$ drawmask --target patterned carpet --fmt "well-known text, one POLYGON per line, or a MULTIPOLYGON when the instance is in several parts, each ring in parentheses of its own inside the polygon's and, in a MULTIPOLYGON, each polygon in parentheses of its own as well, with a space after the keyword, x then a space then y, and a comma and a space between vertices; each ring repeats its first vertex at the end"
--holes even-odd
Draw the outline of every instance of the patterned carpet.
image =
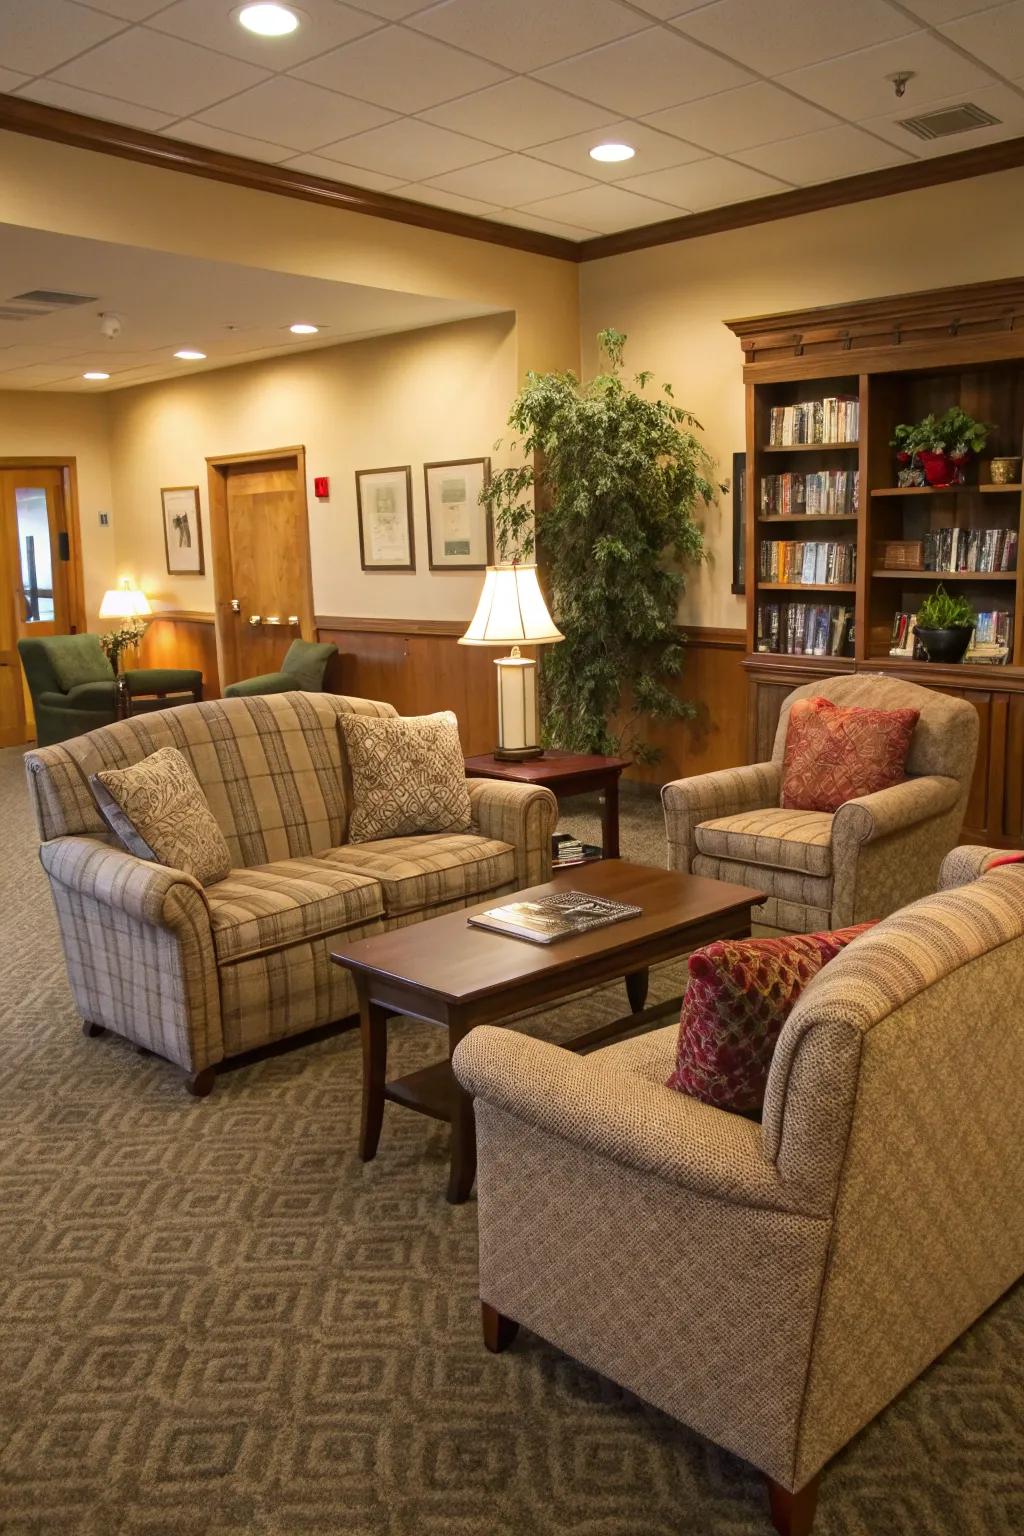
MULTIPOLYGON (((0 1534, 9 1536, 577 1536, 768 1536, 762 1486, 753 1471, 526 1334, 500 1359, 481 1350, 475 1290, 475 1206, 444 1203, 445 1130, 389 1105, 379 1159, 364 1168, 354 1156, 359 1076, 357 1038, 350 1034, 222 1076, 211 1100, 190 1101, 174 1071, 110 1038, 87 1042, 77 1030, 25 801, 18 752, 0 752, 0 984, 3 1067, 0 1085, 0 1534)), ((832 1464, 824 1483, 816 1536, 1005 1536, 1024 1527, 1024 1290, 1020 1286, 832 1464)), ((631 799, 624 806, 624 851, 654 861, 664 855, 657 803, 631 799)), ((549 1035, 621 1012, 617 988, 534 1022, 549 1035)), ((396 1026, 394 1059, 407 1070, 437 1055, 437 1034, 410 1024, 396 1026)), ((668 996, 679 977, 663 974, 654 983, 668 996)), ((589 813, 569 825, 591 834, 589 813)))

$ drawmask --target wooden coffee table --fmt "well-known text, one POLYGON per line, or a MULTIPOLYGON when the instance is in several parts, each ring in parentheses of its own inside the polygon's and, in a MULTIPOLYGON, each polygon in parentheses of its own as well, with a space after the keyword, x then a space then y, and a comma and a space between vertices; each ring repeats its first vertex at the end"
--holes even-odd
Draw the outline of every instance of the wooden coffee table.
POLYGON ((458 1084, 451 1070, 451 1056, 460 1041, 475 1025, 500 1023, 528 1008, 570 996, 599 983, 623 977, 631 1013, 560 1044, 582 1052, 643 1029, 680 1005, 679 997, 645 1008, 650 965, 682 955, 714 939, 749 936, 751 908, 766 897, 752 888, 618 860, 581 866, 556 873, 550 882, 357 942, 333 953, 332 959, 353 973, 359 998, 363 1067, 360 1155, 365 1162, 375 1158, 386 1100, 451 1123, 451 1158, 447 1197, 452 1204, 466 1201, 476 1175, 474 1101, 458 1084), (642 915, 547 947, 468 926, 467 915, 517 899, 528 899, 561 890, 577 890, 644 907, 642 915), (447 1028, 447 1056, 431 1066, 387 1083, 387 1020, 399 1014, 447 1028))

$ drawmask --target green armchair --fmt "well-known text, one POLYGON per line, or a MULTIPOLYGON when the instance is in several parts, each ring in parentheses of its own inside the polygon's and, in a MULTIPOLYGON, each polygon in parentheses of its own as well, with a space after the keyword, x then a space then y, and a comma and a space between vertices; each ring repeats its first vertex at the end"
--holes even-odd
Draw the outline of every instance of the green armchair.
POLYGON ((116 676, 97 635, 87 634, 21 639, 17 642, 33 704, 38 746, 53 745, 126 716, 202 699, 203 680, 201 671, 186 669, 130 669, 116 676))
POLYGON ((223 691, 225 697, 261 695, 291 691, 322 692, 327 663, 338 652, 334 643, 318 643, 296 638, 292 643, 281 665, 280 671, 238 681, 227 685, 223 691))

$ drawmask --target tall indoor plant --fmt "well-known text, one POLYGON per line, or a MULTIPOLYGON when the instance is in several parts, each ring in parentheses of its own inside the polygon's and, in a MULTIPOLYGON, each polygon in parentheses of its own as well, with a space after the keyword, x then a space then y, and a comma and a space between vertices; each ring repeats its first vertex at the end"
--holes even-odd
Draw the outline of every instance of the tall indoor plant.
POLYGON ((658 755, 644 738, 643 720, 691 717, 695 708, 675 694, 670 684, 682 671, 683 649, 677 626, 678 601, 684 588, 683 565, 704 558, 704 542, 694 512, 713 497, 712 462, 699 437, 700 423, 675 403, 669 383, 656 394, 645 393, 653 374, 643 371, 629 384, 622 375, 625 334, 605 329, 597 338, 607 368, 585 384, 572 373, 530 374, 508 417, 517 437, 510 447, 522 460, 497 474, 480 498, 492 510, 501 560, 528 560, 538 551, 556 621, 566 640, 543 655, 544 741, 581 753, 625 751, 646 762, 658 755))

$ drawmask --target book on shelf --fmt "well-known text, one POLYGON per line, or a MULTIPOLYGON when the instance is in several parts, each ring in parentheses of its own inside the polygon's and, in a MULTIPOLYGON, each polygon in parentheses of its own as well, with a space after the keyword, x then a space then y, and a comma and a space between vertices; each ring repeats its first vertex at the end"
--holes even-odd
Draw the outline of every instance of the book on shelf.
POLYGON ((538 944, 550 944, 641 915, 642 907, 622 903, 576 891, 555 892, 532 901, 512 902, 469 917, 467 924, 538 944))
MULTIPOLYGON (((978 612, 976 626, 963 662, 973 664, 1004 665, 1009 663, 1012 653, 1013 616, 1009 610, 978 612)), ((919 618, 916 612, 899 611, 894 615, 889 650, 889 656, 917 660, 927 660, 926 653, 914 630, 919 618)))
POLYGON ((557 834, 553 840, 553 867, 561 868, 592 861, 602 856, 602 850, 595 845, 585 843, 566 834, 557 834))
POLYGON ((763 516, 812 515, 819 516, 853 516, 859 511, 859 470, 823 470, 809 473, 791 472, 764 475, 761 479, 760 510, 763 516))
POLYGON ((769 446, 784 446, 821 444, 853 444, 859 440, 859 400, 854 396, 832 396, 823 399, 771 407, 769 422, 769 446))
POLYGON ((856 575, 856 544, 851 541, 800 541, 763 539, 759 551, 759 573, 761 581, 811 585, 824 585, 853 582, 856 575))
POLYGON ((792 655, 837 656, 849 654, 852 648, 853 630, 853 608, 845 605, 793 603, 766 603, 758 607, 755 642, 757 651, 792 655))
POLYGON ((933 530, 925 535, 923 557, 925 570, 941 573, 974 572, 981 574, 1016 571, 1018 534, 1014 528, 972 528, 951 526, 933 530))

